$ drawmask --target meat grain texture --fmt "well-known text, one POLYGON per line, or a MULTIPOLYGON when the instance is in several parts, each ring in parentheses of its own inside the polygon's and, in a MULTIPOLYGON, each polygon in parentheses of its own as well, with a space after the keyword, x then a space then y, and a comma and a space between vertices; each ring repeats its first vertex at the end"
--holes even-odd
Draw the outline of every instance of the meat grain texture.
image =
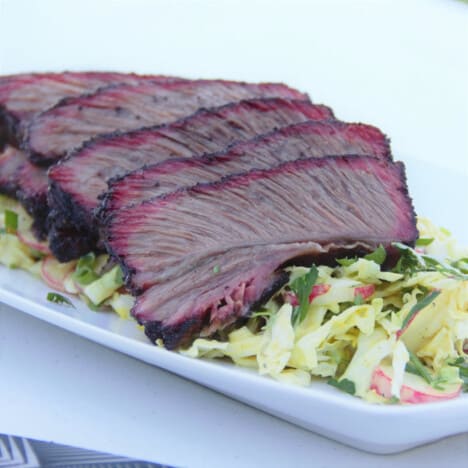
POLYGON ((28 128, 27 147, 31 158, 38 164, 49 164, 56 161, 91 138, 101 134, 138 128, 170 122, 191 114, 201 107, 211 107, 245 99, 260 97, 281 97, 295 99, 307 99, 306 95, 284 85, 267 83, 255 84, 215 80, 195 80, 197 81, 162 83, 146 82, 135 85, 123 84, 100 89, 94 94, 65 99, 52 108, 35 117, 28 128))
POLYGON ((4 76, 0 77, 0 148, 8 143, 19 148, 23 142, 28 125, 35 116, 53 106, 61 99, 72 96, 77 96, 94 91, 101 87, 117 83, 135 84, 145 81, 165 82, 181 80, 177 78, 158 76, 146 76, 131 74, 108 72, 66 72, 62 73, 34 73, 4 76))
POLYGON ((296 124, 288 125, 245 142, 240 142, 221 152, 190 158, 171 159, 130 172, 124 176, 110 181, 109 188, 104 197, 100 212, 101 218, 105 220, 107 212, 112 213, 120 209, 136 205, 148 199, 161 196, 184 187, 189 187, 200 183, 213 182, 225 176, 248 171, 254 169, 267 169, 282 162, 311 157, 321 157, 333 154, 361 154, 379 158, 391 158, 389 143, 385 135, 376 128, 365 124, 349 124, 333 120, 325 121, 308 121, 296 124))
POLYGON ((408 194, 403 164, 392 160, 389 141, 381 131, 369 125, 339 122, 328 107, 312 104, 307 95, 282 84, 256 84, 217 80, 190 80, 156 75, 146 76, 108 72, 67 72, 63 73, 19 74, 0 78, 0 192, 18 198, 33 217, 35 234, 42 239, 48 234, 52 250, 61 261, 74 259, 92 250, 107 249, 124 270, 127 285, 137 298, 132 312, 152 342, 162 339, 168 349, 187 345, 198 336, 211 336, 245 319, 288 280, 283 266, 333 260, 336 256, 366 253, 381 244, 392 254, 391 243, 397 241, 412 245, 417 237, 414 209, 408 194))
POLYGON ((0 192, 19 199, 34 220, 33 228, 38 239, 45 239, 48 231, 48 215, 47 192, 48 188, 47 167, 39 168, 25 161, 29 156, 28 152, 20 151, 24 146, 28 127, 35 116, 57 104, 61 99, 93 92, 102 87, 123 83, 135 85, 142 82, 154 82, 163 83, 181 81, 183 79, 156 75, 143 75, 109 72, 66 72, 62 73, 30 73, 4 76, 0 77, 0 148, 4 150, 0 158, 0 192))
POLYGON ((267 170, 255 170, 212 183, 199 185, 144 202, 129 209, 118 211, 108 222, 106 234, 108 248, 120 261, 133 287, 137 287, 139 293, 133 312, 152 340, 162 339, 166 347, 173 348, 187 344, 196 336, 208 336, 242 318, 265 297, 264 291, 275 291, 280 267, 290 263, 299 264, 342 251, 369 251, 381 244, 388 248, 393 241, 413 243, 417 236, 414 211, 407 191, 403 165, 389 160, 362 156, 337 156, 292 161, 267 170))
POLYGON ((50 219, 50 243, 55 256, 64 261, 74 259, 98 247, 99 237, 95 211, 99 206, 99 198, 106 192, 108 179, 117 178, 143 166, 181 158, 188 159, 222 150, 235 142, 249 140, 258 135, 295 122, 330 119, 334 116, 329 108, 308 102, 277 98, 242 101, 199 111, 172 124, 153 127, 126 133, 109 135, 92 140, 55 166, 49 171, 50 189, 49 193, 50 219))

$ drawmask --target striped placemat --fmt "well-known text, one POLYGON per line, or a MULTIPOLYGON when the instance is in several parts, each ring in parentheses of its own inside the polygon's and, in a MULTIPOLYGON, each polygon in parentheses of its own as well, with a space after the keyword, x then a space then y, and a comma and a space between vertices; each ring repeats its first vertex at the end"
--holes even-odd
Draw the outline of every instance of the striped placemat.
POLYGON ((48 442, 0 434, 0 468, 7 468, 11 467, 20 468, 51 468, 55 467, 60 468, 74 468, 78 467, 95 468, 171 468, 166 465, 162 465, 100 452, 48 442))

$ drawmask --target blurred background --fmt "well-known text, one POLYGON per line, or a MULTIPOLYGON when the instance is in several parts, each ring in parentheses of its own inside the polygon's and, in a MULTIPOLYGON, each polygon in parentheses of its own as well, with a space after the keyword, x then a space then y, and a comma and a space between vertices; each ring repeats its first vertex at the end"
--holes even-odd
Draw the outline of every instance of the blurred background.
POLYGON ((212 78, 217 77, 254 81, 284 81, 310 93, 313 101, 326 103, 334 108, 338 117, 350 121, 363 121, 379 126, 391 137, 395 155, 436 163, 468 175, 468 3, 456 0, 354 0, 314 0, 216 0, 0 0, 0 74, 31 70, 108 69, 212 78))

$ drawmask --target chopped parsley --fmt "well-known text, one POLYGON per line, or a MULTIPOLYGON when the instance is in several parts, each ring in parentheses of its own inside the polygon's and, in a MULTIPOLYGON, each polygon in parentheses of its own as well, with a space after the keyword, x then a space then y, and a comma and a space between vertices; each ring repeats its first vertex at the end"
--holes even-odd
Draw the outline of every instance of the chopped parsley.
POLYGON ((344 267, 350 266, 355 263, 358 259, 357 257, 350 258, 346 257, 340 259, 336 259, 337 263, 344 267))
MULTIPOLYGON (((364 256, 363 258, 370 261, 373 261, 379 265, 383 264, 386 258, 386 252, 385 248, 380 244, 379 247, 372 252, 364 256)), ((345 267, 350 266, 358 261, 358 257, 351 257, 353 258, 344 257, 336 260, 338 264, 345 267)))
POLYGON ((293 308, 292 317, 292 323, 296 325, 302 322, 306 317, 309 305, 309 297, 312 291, 312 289, 318 278, 318 269, 314 264, 306 274, 295 279, 289 286, 296 296, 299 304, 293 308))
POLYGON ((124 283, 124 278, 122 269, 119 267, 120 268, 116 268, 114 279, 115 285, 117 285, 119 287, 123 285, 124 283))
POLYGON ((398 404, 400 403, 400 399, 398 397, 394 396, 393 396, 392 397, 388 399, 387 403, 390 404, 398 404))
POLYGON ((18 214, 15 212, 7 209, 6 208, 4 212, 5 222, 5 229, 6 233, 12 234, 16 234, 18 227, 18 214))
POLYGON ((354 305, 361 305, 365 303, 365 301, 362 295, 363 294, 356 294, 356 296, 354 298, 354 305))
POLYGON ((417 313, 426 307, 430 304, 440 295, 441 291, 437 290, 433 290, 427 294, 424 298, 420 300, 413 306, 408 314, 405 318, 402 323, 401 329, 403 332, 416 315, 417 313))
POLYGON ((76 266, 75 270, 73 274, 73 278, 81 285, 87 285, 93 282, 100 277, 95 273, 94 268, 96 258, 94 253, 90 252, 80 258, 76 266))
POLYGON ((468 275, 468 258, 462 258, 458 260, 451 263, 450 266, 454 268, 455 268, 463 273, 468 275))
POLYGON ((434 238, 420 238, 416 240, 415 245, 419 247, 427 246, 431 244, 434 240, 434 238))
POLYGON ((333 386, 351 395, 355 395, 356 391, 355 384, 354 382, 348 379, 344 379, 338 380, 334 378, 330 378, 327 382, 328 384, 333 386))
POLYGON ((252 313, 250 316, 250 318, 254 318, 261 317, 268 318, 275 314, 271 311, 269 311, 265 309, 266 310, 262 310, 252 313))
POLYGON ((400 253, 400 257, 396 265, 392 270, 393 272, 401 274, 412 275, 418 271, 423 271, 423 264, 418 254, 414 250, 407 246, 403 244, 397 243, 393 243, 393 246, 397 248, 400 253))
POLYGON ((47 300, 54 303, 59 304, 70 306, 74 308, 74 306, 70 300, 62 295, 57 293, 49 292, 47 295, 47 300))
POLYGON ((404 244, 398 243, 391 244, 400 251, 400 258, 392 271, 410 276, 418 272, 425 271, 435 271, 449 277, 461 280, 468 280, 468 275, 465 268, 468 268, 464 258, 450 264, 444 263, 431 256, 419 254, 410 247, 404 244))
POLYGON ((421 377, 429 384, 433 384, 433 378, 428 370, 416 355, 409 351, 410 358, 406 366, 405 371, 421 377))
POLYGON ((379 265, 383 264, 386 258, 386 252, 385 248, 381 245, 379 245, 379 247, 375 250, 369 254, 364 256, 365 260, 373 261, 379 265))
POLYGON ((453 277, 462 280, 468 280, 468 275, 458 268, 457 268, 452 265, 448 265, 441 262, 432 257, 428 256, 422 256, 427 268, 427 269, 437 271, 449 277, 453 277))
POLYGON ((462 382, 463 380, 462 387, 463 392, 468 392, 468 355, 467 358, 461 357, 458 358, 449 364, 452 366, 458 367, 460 380, 461 378, 462 382))

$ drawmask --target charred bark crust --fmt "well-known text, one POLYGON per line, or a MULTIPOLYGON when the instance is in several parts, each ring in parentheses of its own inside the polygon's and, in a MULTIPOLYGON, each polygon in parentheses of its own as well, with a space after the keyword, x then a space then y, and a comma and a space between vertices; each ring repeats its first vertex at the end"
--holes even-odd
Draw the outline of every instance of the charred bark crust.
POLYGON ((49 186, 48 203, 50 211, 48 216, 49 236, 50 249, 60 262, 66 262, 80 257, 91 251, 98 251, 102 250, 98 245, 99 233, 96 223, 82 207, 74 201, 71 195, 61 190, 60 186, 51 181, 49 186))

